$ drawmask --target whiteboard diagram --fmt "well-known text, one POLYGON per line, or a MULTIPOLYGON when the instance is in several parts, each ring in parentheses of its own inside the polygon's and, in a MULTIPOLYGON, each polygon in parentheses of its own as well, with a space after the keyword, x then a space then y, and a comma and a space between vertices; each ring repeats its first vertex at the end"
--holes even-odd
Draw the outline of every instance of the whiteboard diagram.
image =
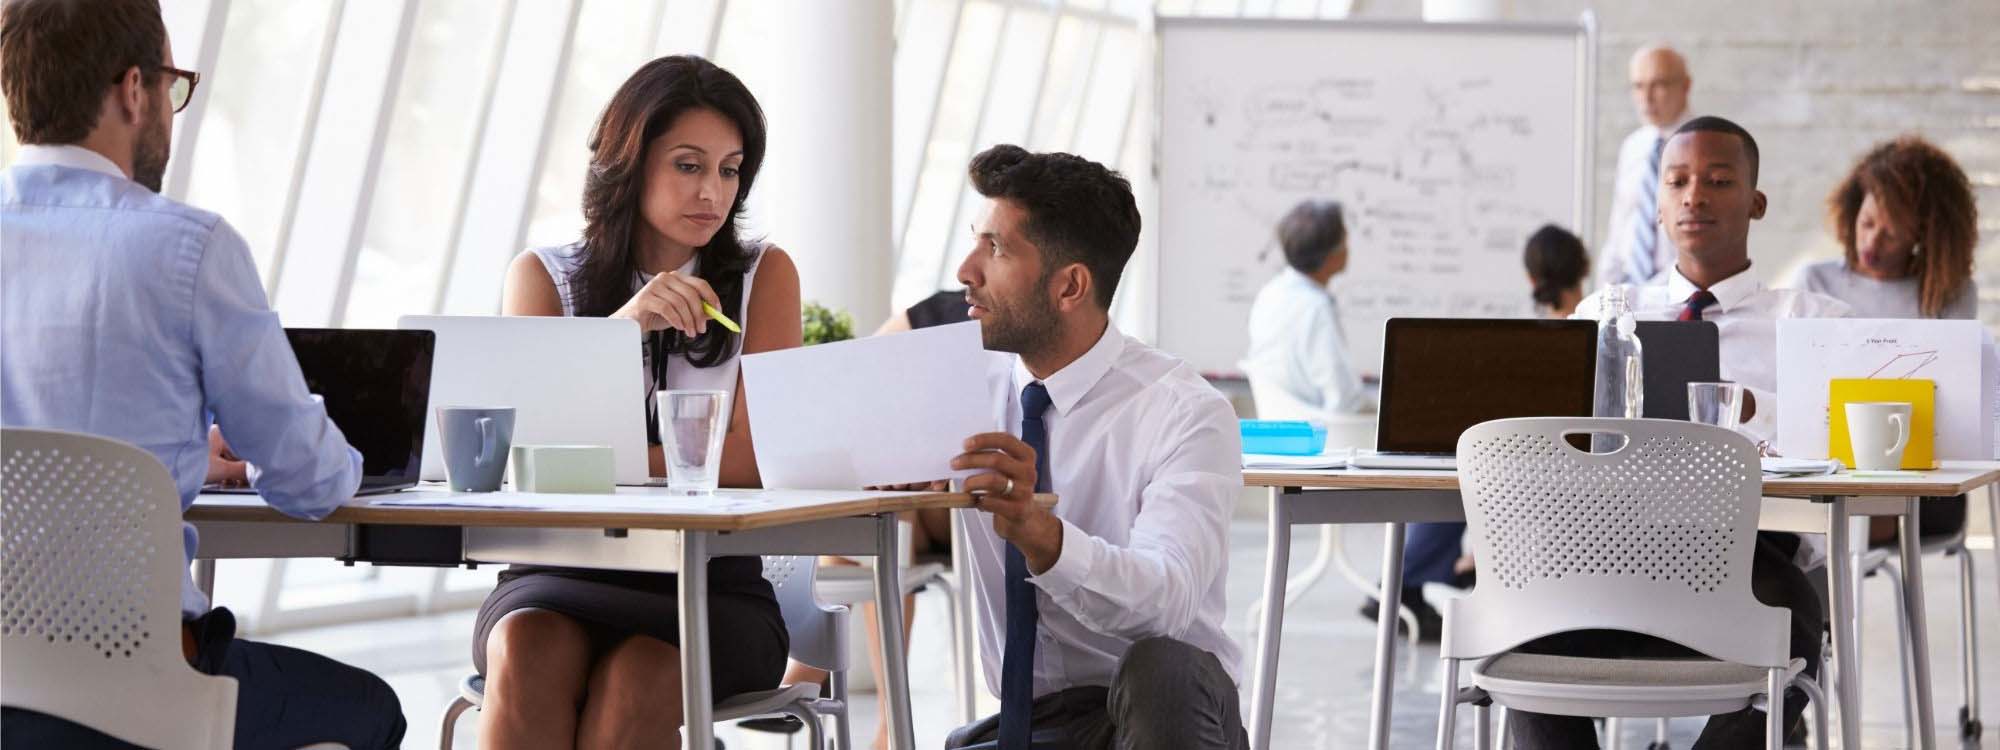
POLYGON ((1284 212, 1305 199, 1342 202, 1351 250, 1349 268, 1333 282, 1353 360, 1364 372, 1378 370, 1383 321, 1394 316, 1517 317, 1533 312, 1521 256, 1525 238, 1546 222, 1586 235, 1588 160, 1588 31, 1586 27, 1342 22, 1281 22, 1229 19, 1160 19, 1159 142, 1159 344, 1209 373, 1233 373, 1245 347, 1249 308, 1259 288, 1286 265, 1274 229, 1284 212))

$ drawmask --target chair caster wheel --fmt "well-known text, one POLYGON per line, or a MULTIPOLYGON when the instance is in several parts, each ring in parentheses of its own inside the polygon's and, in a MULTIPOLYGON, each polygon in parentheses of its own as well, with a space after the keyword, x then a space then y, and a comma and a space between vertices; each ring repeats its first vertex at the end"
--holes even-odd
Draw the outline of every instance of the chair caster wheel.
POLYGON ((1670 745, 1667 743, 1658 741, 1648 742, 1647 750, 1671 750, 1670 745))
POLYGON ((1979 720, 1970 718, 1968 707, 1962 707, 1959 711, 1959 722, 1961 729, 1961 738, 1968 740, 1978 740, 1983 733, 1983 723, 1979 720))

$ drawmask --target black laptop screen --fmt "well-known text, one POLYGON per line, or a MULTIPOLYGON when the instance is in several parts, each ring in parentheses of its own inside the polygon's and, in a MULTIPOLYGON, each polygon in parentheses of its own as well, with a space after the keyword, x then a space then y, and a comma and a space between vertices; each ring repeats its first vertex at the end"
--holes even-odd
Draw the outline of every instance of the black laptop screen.
POLYGON ((1387 320, 1377 445, 1380 452, 1453 453, 1460 434, 1469 427, 1494 419, 1552 416, 1590 416, 1592 409, 1597 324, 1589 321, 1395 318, 1387 320))
POLYGON ((350 444, 363 455, 365 477, 417 480, 421 461, 435 334, 429 331, 330 329, 287 329, 286 333, 300 365, 309 391, 322 397, 328 414, 350 444))

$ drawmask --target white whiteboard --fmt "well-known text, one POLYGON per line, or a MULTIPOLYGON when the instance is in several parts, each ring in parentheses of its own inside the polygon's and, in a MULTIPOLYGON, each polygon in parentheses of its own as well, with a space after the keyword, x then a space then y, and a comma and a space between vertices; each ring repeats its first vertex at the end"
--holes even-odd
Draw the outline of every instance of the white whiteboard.
POLYGON ((1260 287, 1286 265, 1274 231, 1280 217, 1302 199, 1335 199, 1343 204, 1351 250, 1349 268, 1333 281, 1351 359, 1363 372, 1378 372, 1384 321, 1391 316, 1510 317, 1532 314, 1530 289, 1521 260, 1525 240, 1540 224, 1553 223, 1589 237, 1594 32, 1587 16, 1578 24, 1481 24, 1174 18, 1158 19, 1158 343, 1208 374, 1234 374, 1247 347, 1248 308, 1260 287))

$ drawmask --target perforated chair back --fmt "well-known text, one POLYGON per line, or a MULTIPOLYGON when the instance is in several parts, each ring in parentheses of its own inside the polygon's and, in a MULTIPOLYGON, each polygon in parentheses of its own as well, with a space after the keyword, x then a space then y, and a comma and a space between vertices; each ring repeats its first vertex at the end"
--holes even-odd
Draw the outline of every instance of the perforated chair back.
POLYGON ((763 576, 773 586, 790 638, 790 656, 804 664, 831 672, 845 671, 848 667, 846 644, 847 607, 821 605, 814 594, 814 579, 818 562, 815 556, 765 555, 763 559, 763 576))
POLYGON ((1442 648, 1445 658, 1477 658, 1501 653, 1540 636, 1579 629, 1616 629, 1661 637, 1723 660, 1765 668, 1787 665, 1786 610, 1762 605, 1751 593, 1750 572, 1760 506, 1761 472, 1757 451, 1746 438, 1730 430, 1688 422, 1645 419, 1530 418, 1489 421, 1466 430, 1457 445, 1461 490, 1475 557, 1480 565, 1479 585, 1468 595, 1452 601, 1442 648), (1569 445, 1564 436, 1582 433, 1622 435, 1626 442, 1614 451, 1593 454, 1569 445))
POLYGON ((181 651, 180 583, 184 569, 178 491, 166 468, 147 451, 112 439, 60 431, 0 429, 0 528, 4 528, 4 572, 0 572, 0 640, 6 656, 0 663, 0 702, 79 723, 131 743, 166 750, 228 747, 232 744, 237 685, 234 679, 204 675, 191 668, 181 651))

